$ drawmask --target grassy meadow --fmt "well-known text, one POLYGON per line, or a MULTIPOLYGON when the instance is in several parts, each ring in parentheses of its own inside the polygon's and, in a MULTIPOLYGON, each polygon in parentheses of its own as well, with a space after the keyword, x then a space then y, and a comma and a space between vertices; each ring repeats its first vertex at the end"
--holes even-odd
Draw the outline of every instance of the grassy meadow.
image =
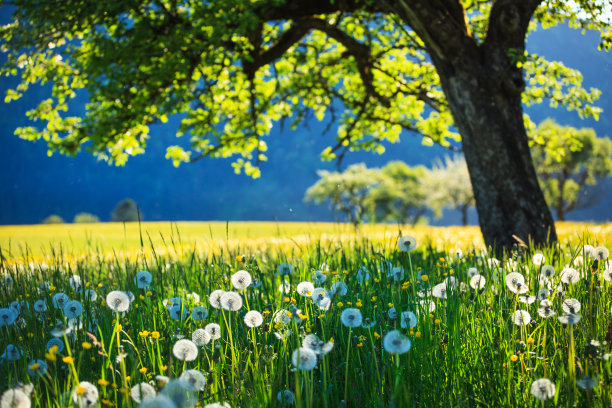
POLYGON ((350 226, 320 223, 216 223, 73 224, 0 227, 0 407, 266 407, 532 407, 549 406, 612 407, 612 265, 607 261, 612 240, 612 225, 559 223, 560 244, 552 248, 520 248, 497 259, 485 251, 477 227, 402 227, 390 225, 364 225, 357 235, 350 226))

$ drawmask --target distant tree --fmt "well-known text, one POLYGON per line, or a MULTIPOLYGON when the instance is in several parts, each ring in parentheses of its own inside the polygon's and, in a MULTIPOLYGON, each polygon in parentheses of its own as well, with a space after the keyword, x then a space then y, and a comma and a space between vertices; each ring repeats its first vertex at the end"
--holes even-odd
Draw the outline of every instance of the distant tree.
POLYGON ((568 212, 592 206, 597 202, 599 194, 595 187, 599 182, 612 174, 612 141, 607 138, 598 138, 594 130, 590 128, 577 129, 569 126, 561 126, 551 119, 547 119, 539 125, 531 135, 532 155, 538 178, 548 204, 556 214, 558 220, 564 220, 568 212))
POLYGON ((364 163, 350 165, 344 172, 333 172, 322 170, 317 172, 320 178, 315 184, 308 188, 303 201, 313 201, 317 204, 320 204, 329 199, 331 211, 345 214, 349 222, 357 229, 362 220, 366 207, 366 202, 368 194, 372 188, 376 186, 380 181, 380 169, 368 169, 364 163))
POLYGON ((73 220, 73 223, 99 223, 100 221, 99 217, 89 213, 84 212, 76 214, 73 220))
POLYGON ((475 205, 475 201, 467 165, 465 159, 459 155, 452 157, 446 156, 444 161, 438 160, 427 174, 427 182, 428 206, 434 211, 434 215, 438 218, 441 217, 444 208, 450 208, 458 210, 461 214, 462 220, 462 225, 467 225, 468 219, 468 209, 475 205))
POLYGON ((65 220, 61 217, 59 215, 53 214, 48 216, 41 222, 44 224, 58 224, 65 223, 65 220))
MULTIPOLYGON (((133 200, 128 198, 121 201, 117 205, 111 214, 111 218, 113 221, 126 222, 138 221, 139 219, 139 211, 136 202, 133 200)), ((141 214, 140 218, 142 218, 141 214)))
POLYGON ((404 224, 409 223, 413 225, 422 220, 427 209, 426 202, 426 193, 424 189, 423 180, 427 172, 424 166, 411 167, 401 161, 392 161, 381 169, 381 175, 379 183, 371 189, 366 200, 368 211, 378 220, 392 220, 404 224))

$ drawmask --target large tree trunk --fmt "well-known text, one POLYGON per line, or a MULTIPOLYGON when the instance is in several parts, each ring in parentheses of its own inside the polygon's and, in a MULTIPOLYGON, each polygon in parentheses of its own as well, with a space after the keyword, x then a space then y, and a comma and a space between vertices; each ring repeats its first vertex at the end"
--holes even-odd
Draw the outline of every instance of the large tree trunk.
POLYGON ((433 58, 453 116, 462 137, 463 149, 467 163, 475 197, 480 226, 486 245, 495 248, 497 252, 511 248, 515 242, 514 234, 526 242, 530 240, 537 244, 545 244, 556 240, 554 222, 539 185, 532 161, 523 119, 521 95, 524 86, 521 71, 509 64, 508 55, 499 55, 498 51, 475 46, 472 51, 450 61, 433 58))

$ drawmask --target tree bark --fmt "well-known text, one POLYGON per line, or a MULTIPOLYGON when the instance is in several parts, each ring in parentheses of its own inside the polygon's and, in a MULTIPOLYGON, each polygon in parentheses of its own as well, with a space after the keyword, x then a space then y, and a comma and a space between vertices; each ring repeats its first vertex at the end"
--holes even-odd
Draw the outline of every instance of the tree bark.
POLYGON ((467 214, 469 206, 463 205, 460 210, 461 211, 462 219, 462 224, 463 226, 467 226, 468 220, 468 214, 467 214))

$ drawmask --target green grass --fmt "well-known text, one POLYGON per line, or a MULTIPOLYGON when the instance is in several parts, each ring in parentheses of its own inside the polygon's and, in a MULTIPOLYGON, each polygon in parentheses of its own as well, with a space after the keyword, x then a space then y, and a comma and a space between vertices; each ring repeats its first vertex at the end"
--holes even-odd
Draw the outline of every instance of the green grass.
MULTIPOLYGON (((126 393, 138 383, 151 381, 157 390, 163 389, 155 379, 160 374, 174 379, 187 369, 201 370, 208 383, 197 395, 198 405, 224 400, 233 407, 279 406, 277 392, 287 389, 296 394, 296 407, 457 407, 611 406, 609 345, 604 344, 609 329, 612 298, 611 283, 603 280, 604 264, 588 260, 579 269, 583 278, 574 285, 563 285, 565 293, 551 296, 552 309, 562 316, 561 302, 568 297, 580 300, 582 320, 574 326, 564 326, 554 317, 546 320, 537 316, 538 302, 521 304, 503 281, 508 270, 494 272, 485 253, 463 245, 464 256, 455 258, 452 245, 472 241, 472 230, 452 229, 456 242, 448 241, 445 229, 414 230, 418 233, 438 233, 409 253, 397 250, 397 227, 372 226, 374 239, 342 230, 343 239, 333 238, 333 225, 307 230, 301 225, 252 224, 230 227, 225 239, 225 223, 211 225, 213 239, 239 241, 233 245, 191 245, 191 239, 204 236, 203 224, 164 230, 152 247, 145 232, 141 249, 140 233, 128 224, 125 236, 116 235, 117 224, 95 225, 97 237, 108 227, 105 244, 135 251, 129 256, 108 256, 99 246, 75 242, 77 229, 65 232, 82 252, 80 256, 65 256, 54 250, 43 263, 3 259, 0 268, 14 279, 13 284, 0 283, 0 308, 18 299, 27 302, 15 324, 0 326, 0 353, 10 344, 19 346, 23 354, 17 361, 0 361, 0 393, 20 383, 33 383, 32 407, 76 406, 69 397, 80 381, 87 381, 99 388, 99 405, 137 406, 126 393), (83 303, 82 326, 62 338, 68 348, 52 356, 45 349, 55 322, 65 320, 64 313, 52 305, 52 297, 60 291, 83 303), (231 275, 242 268, 261 281, 261 287, 245 289, 243 308, 236 312, 213 309, 208 302, 208 294, 217 289, 232 290, 231 275), (346 282, 348 295, 334 298, 330 310, 320 310, 311 299, 295 293, 297 283, 312 279, 312 272, 328 264, 327 282, 314 285, 329 289, 334 282, 346 282), (173 356, 172 348, 176 340, 213 321, 221 326, 221 338, 200 348, 196 360, 184 363, 173 356), (318 359, 315 370, 296 370, 290 358, 308 332, 333 343, 333 351, 318 359), (451 276, 468 285, 468 269, 475 266, 488 282, 483 292, 453 290, 446 299, 418 295, 451 276), (174 321, 162 301, 181 297, 184 309, 191 311, 196 304, 186 298, 189 293, 197 293, 210 315, 200 323, 189 317, 174 321), (392 355, 383 348, 384 335, 395 328, 409 337, 413 345, 406 354, 392 355), (132 291, 135 298, 124 315, 114 313, 103 301, 112 290, 132 291), (377 320, 372 328, 346 328, 339 319, 345 308, 358 308, 364 316, 377 320), (557 385, 554 398, 542 403, 529 393, 532 382, 545 376, 557 385), (418 323, 412 330, 401 328, 399 320, 389 318, 389 308, 417 313, 418 323), (273 315, 296 306, 307 317, 301 323, 275 324, 273 315), (69 285, 69 277, 77 274, 85 286, 96 291, 99 297, 91 303, 69 285), (283 261, 293 265, 293 274, 287 277, 292 292, 283 295, 278 289, 282 279, 276 271, 283 261), (242 320, 247 310, 258 310, 264 315, 264 325, 251 330, 242 320), (405 277, 397 282, 380 269, 382 260, 404 269, 405 277), (150 289, 139 289, 134 282, 136 272, 147 269, 154 277, 150 289), (46 360, 49 371, 41 377, 28 375, 28 367, 33 359, 46 360), (516 326, 511 319, 516 309, 528 310, 533 320, 528 326, 516 326), (586 390, 575 384, 586 375, 599 377, 596 387, 586 390), (357 271, 363 266, 371 273, 370 282, 357 283, 357 271), (33 304, 38 298, 46 301, 49 310, 42 315, 34 311, 33 304), (290 330, 288 338, 278 340, 274 332, 290 330), (432 300, 436 309, 430 312, 420 300, 432 300), (590 340, 601 340, 601 346, 589 347, 590 340), (433 245, 442 237, 447 247, 433 245)), ((557 286, 560 270, 580 256, 583 242, 575 242, 581 236, 594 245, 609 245, 607 226, 592 235, 583 235, 572 226, 573 243, 545 250, 544 255, 557 271, 552 283, 557 286)), ((532 253, 524 250, 509 255, 517 260, 516 270, 525 276, 530 294, 537 295, 539 268, 531 264, 532 253)), ((63 241, 66 253, 78 252, 63 241)), ((58 227, 49 228, 59 240, 58 227)), ((37 246, 48 238, 41 234, 37 246)), ((155 225, 146 223, 142 231, 155 225)))

